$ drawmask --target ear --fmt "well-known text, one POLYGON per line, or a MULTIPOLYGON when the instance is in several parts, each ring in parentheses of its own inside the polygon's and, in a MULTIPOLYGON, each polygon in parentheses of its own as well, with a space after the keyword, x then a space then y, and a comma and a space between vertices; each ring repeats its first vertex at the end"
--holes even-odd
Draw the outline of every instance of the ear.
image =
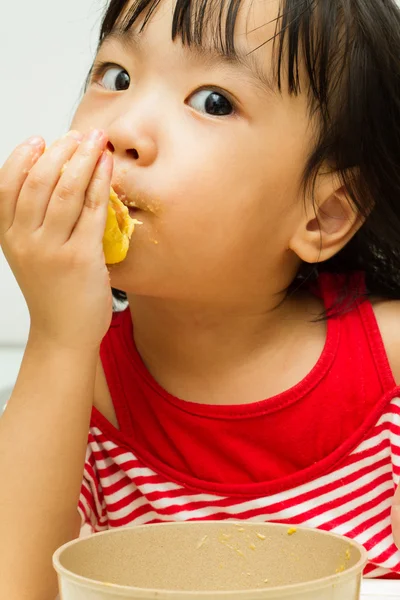
POLYGON ((348 195, 345 187, 341 186, 337 177, 331 176, 316 188, 314 196, 314 203, 310 200, 306 206, 306 210, 290 241, 289 248, 296 253, 301 260, 308 263, 314 263, 326 261, 339 252, 350 240, 364 223, 365 219, 359 213, 348 195))

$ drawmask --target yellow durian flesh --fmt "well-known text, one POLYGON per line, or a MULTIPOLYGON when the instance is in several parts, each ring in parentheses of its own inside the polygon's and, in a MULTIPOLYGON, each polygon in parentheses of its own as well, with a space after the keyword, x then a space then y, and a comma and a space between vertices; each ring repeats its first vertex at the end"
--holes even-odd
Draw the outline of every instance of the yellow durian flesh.
POLYGON ((103 247, 105 258, 105 262, 110 265, 122 262, 126 257, 129 247, 130 240, 133 232, 136 221, 130 217, 128 208, 122 203, 112 188, 110 188, 110 193, 107 218, 103 241, 103 247))
MULTIPOLYGON (((103 239, 103 247, 106 264, 110 265, 122 262, 126 257, 129 247, 131 237, 134 230, 135 224, 140 224, 140 222, 135 220, 130 217, 128 208, 122 203, 111 186, 109 198, 107 219, 103 239)), ((63 167, 60 174, 62 175, 67 167, 68 161, 63 167)))

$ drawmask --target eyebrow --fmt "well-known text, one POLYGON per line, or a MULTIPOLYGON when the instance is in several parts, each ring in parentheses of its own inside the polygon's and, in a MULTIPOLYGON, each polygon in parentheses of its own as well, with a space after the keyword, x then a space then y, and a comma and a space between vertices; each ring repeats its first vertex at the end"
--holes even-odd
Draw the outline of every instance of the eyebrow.
MULTIPOLYGON (((226 65, 236 68, 241 68, 255 85, 270 94, 275 94, 277 90, 276 86, 270 77, 265 73, 256 57, 253 53, 236 52, 235 54, 228 55, 216 47, 206 47, 194 44, 189 47, 188 54, 188 59, 198 64, 202 64, 207 67, 226 65)), ((122 45, 123 49, 128 52, 136 51, 140 49, 142 41, 139 35, 134 31, 116 27, 103 39, 99 49, 108 43, 116 42, 122 45)))

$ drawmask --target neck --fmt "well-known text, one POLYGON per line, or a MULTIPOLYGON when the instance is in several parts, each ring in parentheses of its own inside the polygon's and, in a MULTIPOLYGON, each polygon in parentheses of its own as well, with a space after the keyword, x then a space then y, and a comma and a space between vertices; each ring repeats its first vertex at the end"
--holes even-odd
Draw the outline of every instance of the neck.
MULTIPOLYGON (((242 372, 244 368, 251 372, 275 357, 285 355, 299 334, 299 330, 310 317, 310 298, 304 296, 304 300, 288 299, 281 303, 282 298, 275 297, 270 303, 248 306, 216 307, 128 295, 133 324, 136 347, 148 369, 160 384, 172 394, 195 401, 201 401, 202 394, 198 387, 207 380, 207 389, 203 394, 209 398, 216 397, 224 391, 228 380, 233 384, 236 374, 242 378, 248 376, 242 372), (198 399, 192 399, 198 391, 198 399), (214 387, 215 395, 209 391, 214 387)), ((315 309, 315 302, 311 309, 315 309)))

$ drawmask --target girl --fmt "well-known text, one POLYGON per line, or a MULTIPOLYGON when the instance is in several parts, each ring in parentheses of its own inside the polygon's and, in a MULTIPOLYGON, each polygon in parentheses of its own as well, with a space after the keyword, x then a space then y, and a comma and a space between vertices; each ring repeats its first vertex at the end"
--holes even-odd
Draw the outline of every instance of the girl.
POLYGON ((400 276, 400 12, 393 0, 111 0, 104 16, 97 55, 70 132, 44 152, 45 141, 38 136, 17 147, 0 171, 0 243, 27 301, 31 319, 30 335, 17 383, 0 427, 0 596, 9 599, 52 599, 57 591, 50 558, 58 546, 78 535, 82 521, 94 530, 171 520, 214 519, 268 520, 307 525, 347 535, 364 544, 369 553, 368 577, 400 574, 400 555, 393 540, 400 532, 395 496, 400 472, 400 276), (142 224, 136 228, 127 260, 109 269, 105 266, 102 244, 110 183, 142 224), (116 300, 127 300, 121 310, 112 312, 112 287, 116 300))

